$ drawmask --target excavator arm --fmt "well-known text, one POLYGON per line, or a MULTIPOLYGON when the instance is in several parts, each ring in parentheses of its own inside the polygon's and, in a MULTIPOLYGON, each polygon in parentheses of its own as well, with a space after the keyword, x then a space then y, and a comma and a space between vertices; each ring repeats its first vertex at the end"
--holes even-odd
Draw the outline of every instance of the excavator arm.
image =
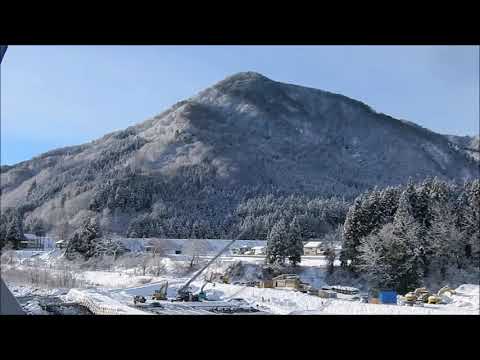
POLYGON ((191 283, 201 275, 206 269, 232 245, 236 240, 237 239, 230 241, 225 247, 221 249, 221 251, 217 254, 203 267, 190 279, 178 290, 178 296, 182 298, 182 295, 186 293, 191 283))

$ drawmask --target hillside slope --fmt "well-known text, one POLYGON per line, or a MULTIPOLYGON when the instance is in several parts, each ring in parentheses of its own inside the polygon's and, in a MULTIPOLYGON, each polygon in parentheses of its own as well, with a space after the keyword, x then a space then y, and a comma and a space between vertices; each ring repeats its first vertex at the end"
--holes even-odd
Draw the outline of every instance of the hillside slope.
POLYGON ((37 218, 52 226, 64 224, 74 227, 93 214, 99 214, 104 224, 116 232, 125 232, 132 220, 151 213, 166 221, 180 214, 200 221, 229 223, 237 206, 247 199, 270 193, 280 195, 299 194, 326 197, 337 195, 349 198, 370 187, 392 185, 432 176, 448 179, 464 179, 478 176, 478 163, 452 144, 451 139, 408 122, 377 113, 361 102, 330 92, 273 81, 257 73, 247 72, 233 75, 147 121, 107 135, 90 143, 54 150, 13 166, 1 166, 1 207, 21 208, 27 222, 37 218))
POLYGON ((469 156, 478 161, 480 161, 480 136, 465 136, 445 135, 451 142, 457 146, 459 150, 463 151, 469 156))

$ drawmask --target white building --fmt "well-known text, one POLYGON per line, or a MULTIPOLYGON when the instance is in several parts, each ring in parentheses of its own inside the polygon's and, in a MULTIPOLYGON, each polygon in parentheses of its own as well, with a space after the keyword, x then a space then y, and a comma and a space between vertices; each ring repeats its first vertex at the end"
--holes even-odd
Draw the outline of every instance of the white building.
POLYGON ((66 246, 67 245, 65 240, 60 240, 55 242, 55 247, 59 249, 64 249, 66 246))
POLYGON ((254 255, 265 255, 266 251, 266 247, 264 246, 255 246, 251 248, 253 249, 252 250, 254 255))
POLYGON ((307 242, 304 246, 304 255, 321 255, 323 252, 323 246, 321 241, 309 241, 311 242, 307 242))

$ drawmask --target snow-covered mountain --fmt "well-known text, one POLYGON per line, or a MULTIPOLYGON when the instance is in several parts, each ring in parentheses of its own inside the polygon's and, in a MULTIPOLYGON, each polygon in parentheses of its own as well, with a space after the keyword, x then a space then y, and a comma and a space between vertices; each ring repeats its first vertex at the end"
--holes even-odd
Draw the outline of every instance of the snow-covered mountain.
POLYGON ((39 218, 54 226, 66 221, 74 224, 95 213, 105 218, 113 214, 126 227, 133 217, 155 210, 161 216, 169 217, 176 212, 195 212, 212 218, 226 216, 243 200, 267 193, 353 196, 366 188, 404 183, 409 179, 420 179, 430 176, 452 179, 478 178, 479 164, 462 150, 452 145, 453 139, 377 112, 363 103, 338 94, 274 81, 254 72, 244 72, 233 75, 192 97, 176 104, 159 115, 140 124, 107 135, 90 143, 54 150, 12 166, 1 166, 1 207, 21 207, 26 219, 39 218))
POLYGON ((479 136, 465 136, 445 135, 453 144, 457 146, 459 150, 463 151, 469 156, 478 161, 480 161, 480 140, 479 136))

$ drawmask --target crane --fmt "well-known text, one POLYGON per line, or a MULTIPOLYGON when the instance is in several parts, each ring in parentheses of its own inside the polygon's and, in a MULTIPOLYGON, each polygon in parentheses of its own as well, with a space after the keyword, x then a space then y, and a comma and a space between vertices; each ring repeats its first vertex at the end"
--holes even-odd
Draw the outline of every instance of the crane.
POLYGON ((218 253, 203 267, 191 278, 178 290, 177 295, 177 300, 182 301, 189 301, 194 300, 193 295, 189 289, 190 284, 196 279, 219 257, 237 240, 235 239, 229 242, 226 246, 222 248, 220 252, 218 253))

